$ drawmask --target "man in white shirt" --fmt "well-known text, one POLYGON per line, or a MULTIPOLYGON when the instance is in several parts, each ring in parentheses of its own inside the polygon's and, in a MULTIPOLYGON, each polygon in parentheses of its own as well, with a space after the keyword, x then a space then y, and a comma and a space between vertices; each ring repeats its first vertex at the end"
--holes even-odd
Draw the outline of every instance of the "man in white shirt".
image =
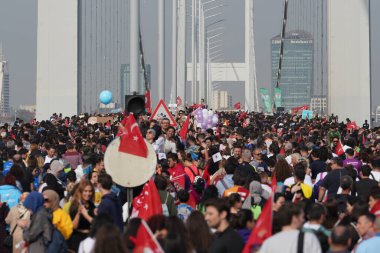
POLYGON ((304 222, 304 213, 302 209, 295 204, 291 203, 285 203, 280 209, 278 213, 279 217, 281 217, 282 231, 272 236, 265 241, 260 249, 259 253, 274 253, 283 252, 294 253, 298 252, 298 241, 303 239, 302 252, 315 253, 321 253, 321 247, 319 242, 316 236, 312 233, 306 232, 306 233, 298 231, 304 222))
POLYGON ((50 146, 47 150, 47 156, 45 158, 45 164, 50 163, 50 162, 57 157, 55 155, 56 151, 56 150, 54 146, 50 146))

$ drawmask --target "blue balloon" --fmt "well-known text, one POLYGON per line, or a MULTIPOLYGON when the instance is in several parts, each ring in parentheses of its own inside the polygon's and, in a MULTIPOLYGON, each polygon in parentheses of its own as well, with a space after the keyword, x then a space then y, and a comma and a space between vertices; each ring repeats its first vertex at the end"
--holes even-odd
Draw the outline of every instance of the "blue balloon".
POLYGON ((103 90, 100 94, 99 96, 100 102, 106 105, 110 103, 112 101, 113 97, 112 92, 108 90, 103 90))

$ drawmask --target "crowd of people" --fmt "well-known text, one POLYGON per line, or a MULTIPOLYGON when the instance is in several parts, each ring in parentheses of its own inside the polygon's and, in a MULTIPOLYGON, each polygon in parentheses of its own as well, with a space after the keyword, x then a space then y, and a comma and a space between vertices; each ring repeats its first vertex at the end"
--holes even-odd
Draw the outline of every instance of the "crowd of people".
MULTIPOLYGON (((160 198, 162 212, 144 219, 131 215, 132 207, 127 188, 115 183, 104 164, 104 155, 108 146, 120 133, 123 115, 112 115, 114 120, 103 123, 88 124, 89 115, 74 116, 70 118, 55 114, 49 120, 28 122, 17 120, 13 125, 5 124, 0 127, 0 240, 0 252, 80 252, 113 253, 136 252, 138 230, 146 223, 164 252, 182 253, 257 252, 267 253, 288 252, 340 252, 375 253, 380 242, 380 128, 370 128, 367 121, 360 127, 349 120, 339 121, 335 115, 302 119, 301 115, 281 114, 268 115, 261 113, 237 111, 229 112, 218 112, 219 122, 216 127, 203 131, 192 116, 189 126, 185 123, 190 110, 176 112, 177 127, 173 127, 169 118, 150 120, 146 114, 136 118, 143 137, 157 153, 157 167, 152 179, 160 198), (272 224, 269 237, 262 242, 252 242, 254 227, 261 224, 260 216, 271 200, 271 219, 263 221, 272 224), (180 137, 180 128, 187 128, 185 138, 180 137)), ((133 189, 133 197, 139 197, 142 186, 133 189)))

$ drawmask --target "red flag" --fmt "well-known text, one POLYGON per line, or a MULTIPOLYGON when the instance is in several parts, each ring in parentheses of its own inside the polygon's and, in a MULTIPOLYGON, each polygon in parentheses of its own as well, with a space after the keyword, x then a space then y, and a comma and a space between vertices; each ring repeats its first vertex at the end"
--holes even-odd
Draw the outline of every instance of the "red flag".
POLYGON ((309 109, 309 106, 307 105, 302 105, 304 106, 296 107, 291 109, 292 114, 295 114, 300 111, 307 110, 309 109))
POLYGON ((146 144, 133 115, 134 114, 130 114, 127 119, 123 131, 122 135, 119 137, 121 138, 119 148, 119 152, 129 153, 129 154, 138 156, 146 158, 148 153, 148 150, 146 144))
POLYGON ((366 139, 365 135, 363 132, 362 139, 362 144, 364 145, 366 141, 366 139))
POLYGON ((272 178, 271 185, 272 190, 272 194, 274 194, 276 192, 277 186, 278 182, 277 184, 277 179, 275 173, 272 178))
POLYGON ((134 243, 135 243, 135 247, 133 251, 133 253, 140 253, 147 252, 160 253, 164 253, 164 252, 161 246, 144 220, 142 220, 136 236, 136 238, 131 238, 134 243))
POLYGON ((235 104, 234 105, 235 110, 236 109, 240 109, 241 107, 241 103, 239 102, 235 104))
POLYGON ((262 245, 263 242, 272 235, 272 207, 273 197, 271 196, 267 201, 264 206, 262 211, 253 229, 243 250, 243 253, 250 253, 254 247, 257 248, 262 245))
POLYGON ((138 217, 145 220, 149 219, 152 215, 161 214, 162 214, 162 206, 160 196, 153 180, 154 179, 150 179, 144 186, 140 195, 134 198, 133 203, 133 208, 131 217, 138 217))
POLYGON ((150 90, 146 90, 145 95, 145 106, 146 112, 151 113, 151 97, 150 90))
POLYGON ((344 153, 343 145, 342 144, 340 140, 339 139, 337 146, 335 148, 335 154, 337 154, 339 156, 343 155, 344 153))
POLYGON ((176 103, 178 107, 182 105, 182 99, 179 95, 176 100, 176 103))
POLYGON ((190 115, 191 114, 189 114, 179 133, 179 135, 184 143, 185 140, 186 142, 186 137, 189 125, 190 115))
POLYGON ((356 123, 355 121, 351 122, 350 122, 346 124, 347 129, 355 130, 359 129, 359 128, 356 123))

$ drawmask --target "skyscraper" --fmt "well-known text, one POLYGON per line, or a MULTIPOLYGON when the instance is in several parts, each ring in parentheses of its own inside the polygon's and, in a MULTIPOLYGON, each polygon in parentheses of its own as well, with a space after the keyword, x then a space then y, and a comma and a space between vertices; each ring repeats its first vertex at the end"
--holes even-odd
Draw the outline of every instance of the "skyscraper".
MULTIPOLYGON (((283 59, 282 64, 281 77, 279 81, 282 92, 283 105, 286 110, 303 105, 309 105, 311 100, 311 96, 313 93, 314 70, 313 72, 313 39, 312 35, 304 31, 292 31, 285 34, 283 59)), ((272 78, 272 87, 275 87, 277 79, 277 75, 280 53, 281 38, 279 34, 271 39, 272 78)))
POLYGON ((98 111, 100 102, 99 95, 102 90, 110 90, 113 94, 113 101, 117 106, 121 106, 120 95, 120 69, 122 64, 126 64, 128 59, 127 52, 128 39, 127 34, 128 28, 127 1, 121 0, 39 0, 38 5, 37 65, 36 115, 38 120, 44 120, 54 113, 63 113, 64 117, 86 112, 92 113, 98 111))
POLYGON ((2 53, 2 51, 0 48, 0 93, 1 91, 0 98, 0 116, 8 116, 9 114, 9 76, 8 65, 6 60, 2 53))

